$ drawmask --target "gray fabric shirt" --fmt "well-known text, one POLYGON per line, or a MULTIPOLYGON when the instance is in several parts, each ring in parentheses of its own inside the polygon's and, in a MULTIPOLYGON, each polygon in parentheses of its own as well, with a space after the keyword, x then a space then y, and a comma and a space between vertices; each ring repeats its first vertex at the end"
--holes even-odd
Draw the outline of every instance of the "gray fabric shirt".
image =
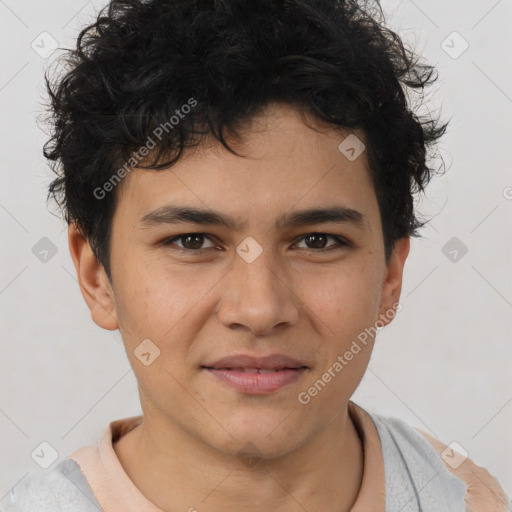
MULTIPOLYGON (((381 444, 385 471, 386 505, 386 512, 466 512, 465 502, 466 483, 448 471, 434 448, 411 426, 399 419, 370 414, 378 432, 381 444)), ((0 512, 97 512, 102 510, 78 465, 73 459, 64 458, 51 471, 32 474, 23 480, 13 489, 0 507, 0 512)))

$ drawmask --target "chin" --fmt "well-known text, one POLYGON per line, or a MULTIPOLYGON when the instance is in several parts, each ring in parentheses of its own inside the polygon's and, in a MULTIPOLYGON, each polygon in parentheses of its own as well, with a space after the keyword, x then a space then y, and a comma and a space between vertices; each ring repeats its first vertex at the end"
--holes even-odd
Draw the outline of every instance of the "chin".
POLYGON ((254 438, 247 437, 241 438, 237 437, 235 442, 231 439, 224 448, 222 452, 238 458, 244 465, 254 467, 259 462, 275 460, 293 451, 297 446, 294 440, 288 439, 275 440, 271 441, 259 438, 255 434, 254 438))
POLYGON ((220 451, 241 457, 268 459, 277 458, 290 452, 302 445, 308 437, 307 432, 304 431, 305 426, 303 421, 301 431, 295 425, 291 426, 282 420, 287 416, 282 414, 272 414, 265 418, 261 418, 261 414, 256 415, 246 415, 245 420, 242 424, 236 424, 232 422, 223 425, 226 430, 223 440, 219 440, 221 446, 217 447, 220 451))

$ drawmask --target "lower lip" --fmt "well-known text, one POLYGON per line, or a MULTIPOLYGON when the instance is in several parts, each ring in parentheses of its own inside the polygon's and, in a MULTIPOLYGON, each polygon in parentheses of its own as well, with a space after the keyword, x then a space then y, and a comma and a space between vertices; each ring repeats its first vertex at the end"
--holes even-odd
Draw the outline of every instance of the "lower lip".
POLYGON ((306 368, 294 369, 285 369, 270 373, 251 373, 232 370, 220 369, 214 369, 204 368, 210 373, 223 382, 243 393, 250 394, 268 394, 276 391, 289 384, 298 380, 306 368))

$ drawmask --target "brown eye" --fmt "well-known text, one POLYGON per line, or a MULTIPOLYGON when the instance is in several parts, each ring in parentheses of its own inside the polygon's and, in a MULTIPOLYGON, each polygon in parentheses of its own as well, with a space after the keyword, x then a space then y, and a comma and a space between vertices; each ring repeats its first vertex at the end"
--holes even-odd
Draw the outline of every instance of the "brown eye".
POLYGON ((349 243, 340 237, 332 235, 321 233, 311 233, 302 237, 306 244, 306 249, 320 250, 329 250, 338 247, 351 245, 349 243), (336 241, 336 244, 326 245, 328 239, 332 239, 336 241))
POLYGON ((180 249, 188 251, 198 251, 209 248, 214 247, 213 242, 210 247, 201 247, 206 239, 209 239, 206 235, 199 233, 190 233, 186 234, 182 234, 172 238, 164 241, 164 245, 176 245, 180 249), (173 243, 178 240, 181 240, 182 244, 181 246, 173 243))

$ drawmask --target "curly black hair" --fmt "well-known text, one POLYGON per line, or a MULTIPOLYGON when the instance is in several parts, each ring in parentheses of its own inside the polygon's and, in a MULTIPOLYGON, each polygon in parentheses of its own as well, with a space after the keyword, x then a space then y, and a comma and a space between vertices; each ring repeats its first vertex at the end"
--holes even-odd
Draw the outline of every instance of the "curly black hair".
POLYGON ((109 246, 116 194, 112 181, 128 163, 134 168, 163 169, 177 162, 185 149, 200 144, 205 136, 214 137, 233 153, 224 136, 224 129, 234 135, 272 101, 286 102, 314 115, 317 119, 343 129, 362 129, 365 135, 367 156, 381 214, 386 262, 397 239, 407 236, 418 236, 417 229, 423 225, 414 210, 414 193, 424 190, 435 170, 427 165, 428 153, 448 127, 430 114, 420 118, 409 104, 408 91, 415 91, 424 99, 424 88, 437 80, 437 69, 423 62, 386 24, 379 2, 344 0, 112 0, 99 13, 95 21, 80 31, 75 49, 68 49, 58 62, 64 61, 65 73, 52 84, 47 71, 45 75, 51 136, 44 146, 43 153, 57 177, 50 183, 47 200, 52 196, 64 212, 67 224, 76 223, 111 281, 109 246), (133 157, 151 139, 156 147, 142 160, 133 157))

